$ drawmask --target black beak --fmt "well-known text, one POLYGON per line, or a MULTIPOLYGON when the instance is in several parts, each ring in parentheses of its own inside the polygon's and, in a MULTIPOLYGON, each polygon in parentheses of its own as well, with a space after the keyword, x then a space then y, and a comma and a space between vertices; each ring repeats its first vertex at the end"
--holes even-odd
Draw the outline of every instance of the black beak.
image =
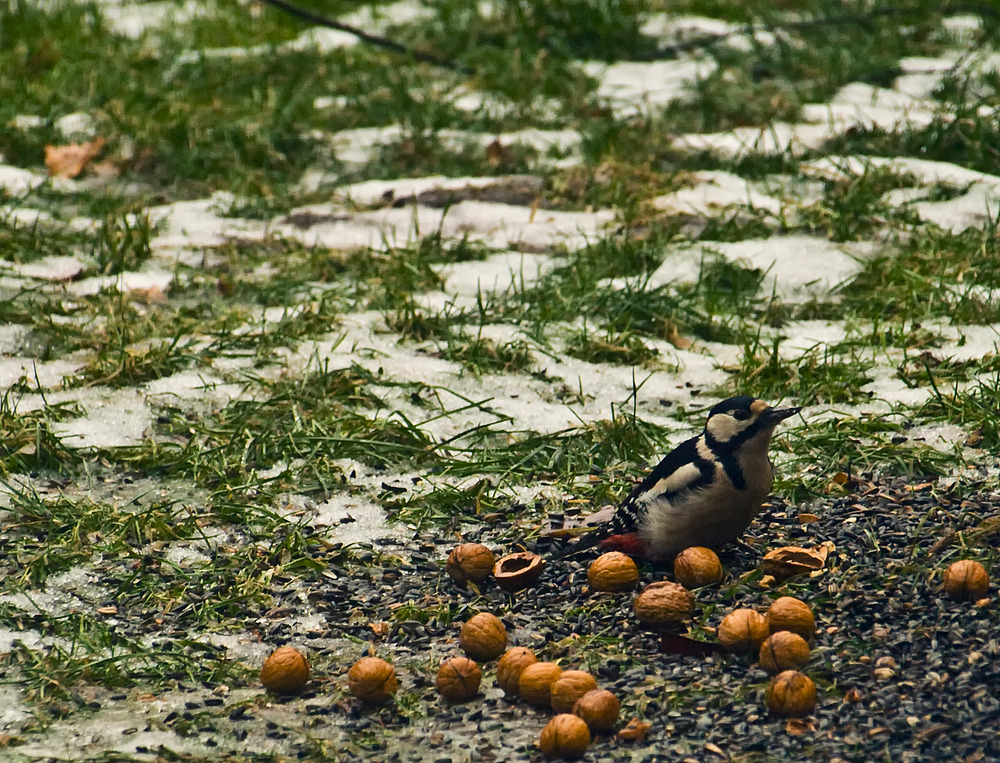
POLYGON ((769 407, 762 412, 761 417, 762 421, 767 424, 776 424, 800 412, 802 407, 794 407, 778 409, 769 407))

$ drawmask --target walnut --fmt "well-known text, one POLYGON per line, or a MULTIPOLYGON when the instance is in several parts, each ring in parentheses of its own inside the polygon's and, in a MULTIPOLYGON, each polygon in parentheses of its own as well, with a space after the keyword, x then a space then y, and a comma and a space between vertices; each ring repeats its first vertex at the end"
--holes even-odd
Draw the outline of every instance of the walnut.
POLYGON ((519 695, 519 681, 522 671, 529 665, 537 662, 537 658, 531 650, 524 647, 513 647, 504 653, 497 665, 497 683, 508 697, 519 695))
POLYGON ((723 577, 723 571, 720 560, 714 551, 705 547, 690 547, 681 551, 674 560, 674 572, 675 580, 686 588, 691 589, 713 584, 720 582, 723 577))
POLYGON ((260 673, 260 679, 266 690, 276 694, 292 694, 300 692, 310 678, 310 666, 305 656, 291 646, 283 646, 272 652, 265 662, 260 673))
POLYGON ((348 671, 348 687, 351 694, 366 704, 383 704, 393 697, 399 687, 393 666, 384 660, 373 657, 366 657, 357 661, 348 671))
POLYGON ((944 589, 951 597, 961 600, 970 600, 974 601, 984 597, 988 591, 990 579, 988 574, 982 564, 973 560, 961 560, 953 563, 944 572, 944 589))
POLYGON ((601 555, 592 562, 588 570, 588 582, 592 590, 599 591, 617 592, 634 587, 639 577, 638 569, 632 558, 622 552, 612 551, 601 555))
POLYGON ((542 731, 539 740, 539 746, 544 756, 548 759, 560 758, 570 760, 581 757, 586 751, 591 741, 590 732, 586 723, 577 716, 570 714, 560 714, 552 718, 542 731))
POLYGON ((758 651, 761 644, 769 636, 769 630, 766 619, 755 610, 743 608, 734 610, 725 616, 718 627, 718 637, 721 644, 727 652, 735 654, 745 654, 758 651))
POLYGON ((586 693, 597 688, 597 682, 591 674, 580 670, 567 670, 551 685, 551 707, 557 713, 570 713, 576 701, 586 693))
POLYGON ((779 631, 768 637, 762 644, 759 651, 759 662, 762 668, 772 675, 788 670, 798 668, 808 662, 810 654, 809 644, 798 634, 788 631, 779 631))
POLYGON ((690 619, 694 611, 694 598, 684 586, 668 581, 660 581, 648 585, 636 598, 633 603, 633 608, 637 617, 645 626, 658 630, 675 623, 690 619))
POLYGON ((525 551, 504 556, 494 565, 493 574, 499 587, 508 592, 515 592, 534 585, 540 577, 545 561, 539 556, 533 553, 525 551))
POLYGON ((486 579, 492 571, 496 560, 492 551, 484 545, 476 543, 463 543, 458 546, 449 554, 446 565, 446 570, 449 576, 460 586, 465 586, 468 581, 479 583, 486 579))
POLYGON ((586 693, 577 700, 573 707, 572 713, 584 719, 592 733, 606 733, 611 731, 616 723, 620 712, 620 702, 610 690, 596 689, 586 693))
POLYGON ((520 696, 528 703, 536 706, 548 708, 551 706, 551 687, 563 672, 559 666, 550 662, 536 662, 525 667, 520 675, 518 683, 520 696))
POLYGON ((784 630, 791 631, 800 635, 807 641, 812 641, 815 630, 815 620, 811 609, 802 601, 793 597, 784 596, 777 599, 770 605, 766 615, 767 623, 772 634, 784 630))
POLYGON ((816 688, 814 682, 807 676, 795 670, 787 670, 772 678, 766 693, 766 700, 770 713, 776 716, 787 717, 794 717, 806 715, 812 712, 816 703, 816 688))
POLYGON ((507 638, 506 628, 498 617, 489 613, 479 613, 468 620, 461 628, 459 639, 460 646, 470 658, 480 661, 487 661, 495 658, 504 652, 506 648, 507 638))
POLYGON ((451 702, 460 702, 470 699, 475 696, 478 692, 482 677, 481 671, 475 662, 465 657, 454 657, 443 662, 437 674, 435 685, 438 692, 447 700, 451 702))

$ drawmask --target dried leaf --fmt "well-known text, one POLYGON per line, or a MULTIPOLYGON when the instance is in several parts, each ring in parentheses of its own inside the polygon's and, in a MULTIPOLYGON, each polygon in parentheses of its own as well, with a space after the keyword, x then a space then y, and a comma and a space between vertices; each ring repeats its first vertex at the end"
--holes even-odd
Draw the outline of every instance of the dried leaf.
POLYGON ((388 635, 389 629, 388 623, 383 621, 372 622, 367 625, 373 632, 377 636, 383 637, 388 635))
POLYGON ((632 718, 627 725, 618 732, 618 738, 627 741, 643 741, 647 735, 651 727, 649 723, 642 721, 637 718, 632 718))
POLYGON ((790 735, 796 736, 810 733, 815 731, 815 724, 811 719, 791 718, 786 722, 785 731, 790 735))
POLYGON ((99 136, 92 141, 80 144, 69 144, 61 146, 45 146, 45 163, 51 176, 65 178, 76 178, 101 151, 105 144, 104 138, 99 136))
POLYGON ((832 480, 835 483, 842 486, 847 485, 850 480, 850 476, 844 472, 839 472, 833 475, 832 480))
POLYGON ((765 555, 763 562, 763 569, 766 575, 771 576, 774 580, 782 581, 797 575, 815 572, 823 568, 830 552, 836 547, 829 541, 813 548, 807 548, 788 546, 772 550, 765 555))
POLYGON ((682 335, 674 323, 671 321, 667 323, 665 339, 676 348, 682 350, 688 350, 694 343, 682 335))
POLYGON ((819 520, 818 515, 810 513, 800 513, 797 518, 798 524, 807 524, 815 522, 819 520))

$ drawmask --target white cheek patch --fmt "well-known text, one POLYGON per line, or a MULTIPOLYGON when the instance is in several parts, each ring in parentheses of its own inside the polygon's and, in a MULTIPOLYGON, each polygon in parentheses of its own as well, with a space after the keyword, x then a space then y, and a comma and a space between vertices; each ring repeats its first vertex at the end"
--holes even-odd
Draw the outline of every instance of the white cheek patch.
POLYGON ((706 427, 709 434, 718 442, 727 442, 732 439, 742 431, 746 424, 737 421, 727 414, 717 414, 709 419, 706 427))
POLYGON ((674 494, 689 488, 703 476, 700 469, 693 464, 686 464, 656 483, 647 491, 638 496, 638 502, 648 502, 656 499, 664 494, 674 494))

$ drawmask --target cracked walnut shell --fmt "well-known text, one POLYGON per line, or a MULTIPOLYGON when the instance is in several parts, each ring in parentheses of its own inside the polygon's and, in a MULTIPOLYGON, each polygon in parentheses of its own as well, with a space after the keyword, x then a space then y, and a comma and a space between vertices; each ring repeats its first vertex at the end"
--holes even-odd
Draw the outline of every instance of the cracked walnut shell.
POLYGON ((570 714, 560 714, 552 718, 542 731, 539 740, 539 746, 544 756, 548 759, 560 758, 568 760, 579 758, 585 753, 591 741, 590 731, 586 723, 577 716, 570 714))
POLYGON ((632 558, 626 554, 616 551, 611 551, 603 554, 593 561, 588 568, 588 582, 592 590, 603 592, 618 592, 634 587, 639 577, 638 569, 632 558))
POLYGON ((759 651, 761 645, 770 633, 765 617, 754 610, 746 608, 742 608, 734 610, 725 616, 718 627, 718 636, 720 643, 727 652, 734 654, 745 654, 759 651))
POLYGON ((447 559, 446 570, 449 576, 460 586, 464 586, 469 582, 480 583, 491 574, 496 561, 493 553, 484 545, 477 543, 463 543, 452 550, 447 559))
POLYGON ((272 652, 265 662, 260 673, 260 679, 265 688, 269 691, 276 694, 292 694, 300 692, 310 678, 310 666, 304 655, 291 646, 282 646, 272 652))
POLYGON ((462 649, 470 658, 480 661, 486 661, 496 658, 506 650, 507 636, 505 625, 495 615, 488 613, 479 613, 471 618, 462 626, 459 637, 459 644, 462 649))
POLYGON ((348 687, 351 694, 366 704, 383 704, 393 697, 399 687, 393 666, 384 660, 374 657, 364 657, 357 661, 348 671, 348 687))

